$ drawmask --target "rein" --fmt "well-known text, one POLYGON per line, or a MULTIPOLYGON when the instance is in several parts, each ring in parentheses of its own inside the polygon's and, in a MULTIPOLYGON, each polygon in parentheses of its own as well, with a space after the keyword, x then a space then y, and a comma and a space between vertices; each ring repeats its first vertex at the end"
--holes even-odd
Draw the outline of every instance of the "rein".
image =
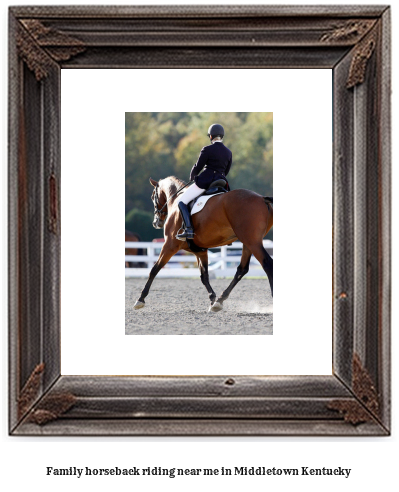
POLYGON ((156 188, 155 193, 155 205, 154 210, 155 214, 159 216, 162 214, 166 214, 165 219, 164 219, 165 221, 168 214, 168 212, 163 212, 163 210, 167 205, 169 201, 173 198, 181 191, 185 188, 190 185, 195 181, 193 180, 192 180, 175 192, 165 203, 160 209, 158 208, 159 204, 158 195, 157 191, 158 187, 156 188))

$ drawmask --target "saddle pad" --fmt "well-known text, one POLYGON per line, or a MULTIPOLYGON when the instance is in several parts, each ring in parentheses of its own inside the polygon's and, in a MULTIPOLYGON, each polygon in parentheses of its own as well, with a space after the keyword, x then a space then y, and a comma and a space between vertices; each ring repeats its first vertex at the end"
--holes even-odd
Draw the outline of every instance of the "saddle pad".
POLYGON ((191 210, 191 215, 195 215, 194 214, 199 212, 202 210, 209 199, 220 194, 225 194, 223 193, 217 193, 212 195, 206 196, 202 195, 195 199, 194 203, 191 210))

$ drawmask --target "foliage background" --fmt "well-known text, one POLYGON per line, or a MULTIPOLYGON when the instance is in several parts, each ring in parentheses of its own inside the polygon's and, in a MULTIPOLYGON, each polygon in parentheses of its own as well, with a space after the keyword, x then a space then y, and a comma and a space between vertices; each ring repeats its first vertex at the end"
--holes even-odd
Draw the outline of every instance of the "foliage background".
POLYGON ((152 228, 153 208, 151 200, 152 187, 149 182, 150 177, 157 180, 173 175, 188 182, 191 168, 197 161, 201 148, 209 144, 207 130, 212 123, 221 123, 225 129, 224 143, 233 152, 233 163, 228 178, 231 189, 243 188, 250 189, 262 195, 273 196, 273 113, 257 112, 139 112, 127 112, 125 116, 125 228, 140 235, 142 240, 149 241, 157 237, 163 237, 163 231, 152 228))

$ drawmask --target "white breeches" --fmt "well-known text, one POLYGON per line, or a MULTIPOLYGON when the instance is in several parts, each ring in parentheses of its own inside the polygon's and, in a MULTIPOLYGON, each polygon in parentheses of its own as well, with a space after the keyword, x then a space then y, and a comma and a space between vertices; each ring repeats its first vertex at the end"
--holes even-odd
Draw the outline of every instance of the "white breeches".
POLYGON ((180 201, 187 205, 189 202, 200 195, 205 192, 205 189, 202 189, 198 187, 194 182, 193 184, 186 189, 181 195, 177 197, 177 202, 179 203, 180 201))

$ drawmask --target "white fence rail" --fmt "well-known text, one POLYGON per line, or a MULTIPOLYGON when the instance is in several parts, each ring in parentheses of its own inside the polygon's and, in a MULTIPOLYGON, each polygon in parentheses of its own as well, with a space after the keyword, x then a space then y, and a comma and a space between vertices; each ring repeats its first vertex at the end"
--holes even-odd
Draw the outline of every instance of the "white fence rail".
MULTIPOLYGON (((241 259, 242 247, 242 242, 236 242, 231 245, 219 247, 208 251, 209 265, 208 269, 211 277, 221 278, 234 276, 238 265, 241 259)), ((125 248, 142 249, 146 250, 147 254, 141 255, 125 255, 125 262, 136 263, 135 267, 125 267, 125 277, 148 277, 151 269, 157 260, 163 243, 159 242, 125 242, 125 248)), ((184 251, 180 251, 170 259, 168 263, 158 274, 159 277, 199 277, 200 274, 197 265, 196 257, 192 254, 184 251)), ((267 276, 258 262, 252 255, 248 276, 267 276)), ((269 240, 264 240, 263 244, 268 253, 273 255, 273 242, 269 240)))

